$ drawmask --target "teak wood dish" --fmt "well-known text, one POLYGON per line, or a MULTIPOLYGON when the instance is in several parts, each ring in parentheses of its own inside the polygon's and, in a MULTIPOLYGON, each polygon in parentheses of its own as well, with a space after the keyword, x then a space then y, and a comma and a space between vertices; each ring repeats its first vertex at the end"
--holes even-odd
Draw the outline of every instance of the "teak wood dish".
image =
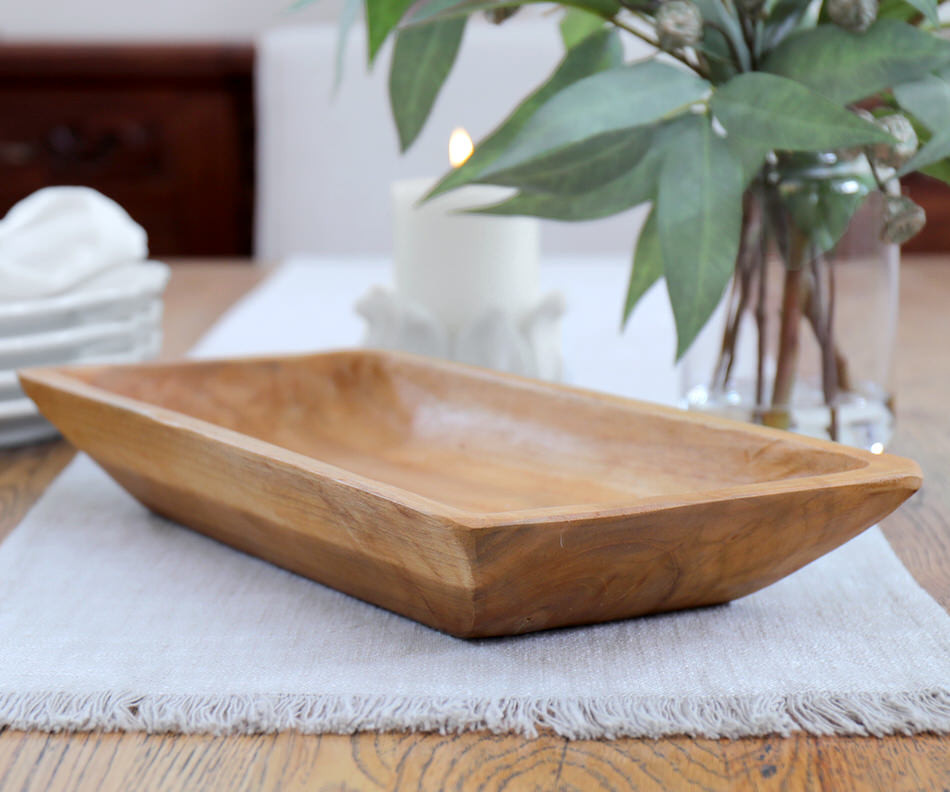
POLYGON ((750 425, 403 354, 359 350, 290 357, 154 364, 34 369, 21 373, 22 386, 47 418, 148 508, 230 545, 343 591, 457 636, 495 636, 726 602, 765 587, 846 541, 896 508, 919 487, 922 474, 914 462, 750 425))

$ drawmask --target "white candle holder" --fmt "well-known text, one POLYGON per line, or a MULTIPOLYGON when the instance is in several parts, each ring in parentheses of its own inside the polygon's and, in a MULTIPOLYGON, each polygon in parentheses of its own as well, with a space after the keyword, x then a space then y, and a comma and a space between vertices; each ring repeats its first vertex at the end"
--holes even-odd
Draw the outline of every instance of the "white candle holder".
POLYGON ((363 340, 364 345, 380 349, 394 349, 451 360, 537 378, 555 381, 561 379, 560 319, 566 307, 561 293, 553 292, 539 299, 529 308, 521 311, 492 308, 483 311, 455 328, 437 318, 421 304, 391 290, 376 286, 355 304, 355 309, 366 321, 367 325, 363 340))

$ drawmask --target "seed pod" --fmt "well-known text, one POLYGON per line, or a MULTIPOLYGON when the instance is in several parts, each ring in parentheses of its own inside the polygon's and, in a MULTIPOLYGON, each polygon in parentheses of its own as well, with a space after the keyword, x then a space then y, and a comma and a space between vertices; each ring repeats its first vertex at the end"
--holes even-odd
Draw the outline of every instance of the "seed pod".
POLYGON ((897 169, 904 165, 916 152, 918 148, 918 138, 913 126, 905 116, 899 113, 894 113, 876 119, 875 123, 883 130, 896 139, 896 144, 880 143, 875 145, 872 150, 872 155, 876 162, 892 168, 897 169))
POLYGON ((690 0, 666 0, 659 7, 655 14, 655 23, 659 45, 661 49, 667 52, 671 52, 697 44, 702 39, 703 23, 703 17, 697 5, 690 0))
POLYGON ((836 25, 852 32, 863 33, 871 26, 877 17, 878 11, 878 0, 827 0, 826 7, 829 16, 836 25))
POLYGON ((886 197, 885 218, 881 233, 882 241, 898 245, 902 245, 917 234, 926 225, 926 214, 923 208, 906 196, 890 196, 886 197))

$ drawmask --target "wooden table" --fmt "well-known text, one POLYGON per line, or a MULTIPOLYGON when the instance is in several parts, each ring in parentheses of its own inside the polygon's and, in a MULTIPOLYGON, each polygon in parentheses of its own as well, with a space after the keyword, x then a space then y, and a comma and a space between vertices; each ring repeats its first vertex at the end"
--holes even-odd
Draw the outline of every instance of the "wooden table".
MULTIPOLYGON (((950 787, 950 738, 933 735, 897 736, 884 739, 799 736, 722 740, 675 738, 659 740, 568 741, 551 735, 534 740, 480 733, 462 735, 382 734, 307 736, 296 734, 226 737, 99 733, 56 735, 7 731, 0 734, 0 790, 113 789, 307 789, 340 792, 399 789, 532 790, 646 789, 747 790, 944 790, 950 787)), ((904 262, 897 385, 899 428, 892 450, 916 458, 925 472, 923 491, 884 523, 884 531, 913 576, 947 609, 950 604, 950 261, 915 259, 904 262)), ((177 265, 167 296, 165 355, 180 355, 223 310, 262 277, 261 268, 204 264, 177 265)), ((7 534, 74 453, 62 441, 0 454, 0 539, 7 534)))

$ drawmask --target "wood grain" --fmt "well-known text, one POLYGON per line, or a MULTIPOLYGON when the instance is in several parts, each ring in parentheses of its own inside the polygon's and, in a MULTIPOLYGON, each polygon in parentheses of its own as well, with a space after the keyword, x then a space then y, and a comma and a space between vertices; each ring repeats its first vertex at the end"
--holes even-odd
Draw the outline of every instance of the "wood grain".
MULTIPOLYGON (((712 741, 683 738, 571 743, 551 736, 529 741, 510 736, 377 734, 313 736, 289 734, 220 738, 201 736, 122 734, 51 735, 8 731, 0 735, 0 789, 45 790, 85 789, 94 790, 227 788, 237 790, 280 789, 345 790, 498 789, 585 790, 601 788, 623 790, 873 790, 903 792, 947 789, 950 776, 950 739, 933 735, 897 736, 884 739, 794 737, 712 741)), ((908 261, 903 267, 901 349, 898 364, 898 430, 893 451, 918 459, 926 477, 921 493, 883 523, 885 532, 910 571, 937 600, 950 609, 950 488, 945 473, 950 467, 950 436, 947 406, 950 401, 950 353, 945 346, 950 323, 945 307, 950 304, 950 262, 941 259, 908 261)), ((176 271, 169 299, 172 317, 184 303, 193 318, 201 313, 203 291, 211 304, 215 297, 210 290, 244 277, 246 289, 260 274, 234 267, 226 275, 200 268, 176 271)), ((28 503, 53 475, 36 468, 43 451, 23 454, 30 462, 5 462, 0 535, 20 518, 6 508, 8 502, 28 503)))

